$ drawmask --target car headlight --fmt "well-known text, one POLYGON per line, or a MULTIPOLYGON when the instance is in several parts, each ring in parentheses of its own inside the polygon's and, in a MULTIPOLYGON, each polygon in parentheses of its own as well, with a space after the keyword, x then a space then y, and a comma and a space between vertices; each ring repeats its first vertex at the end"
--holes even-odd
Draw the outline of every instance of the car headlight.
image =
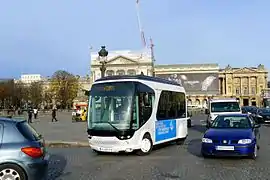
POLYGON ((211 139, 207 138, 202 138, 202 142, 205 143, 213 143, 213 141, 211 139))
POLYGON ((242 139, 238 141, 238 144, 249 144, 253 141, 250 139, 242 139))

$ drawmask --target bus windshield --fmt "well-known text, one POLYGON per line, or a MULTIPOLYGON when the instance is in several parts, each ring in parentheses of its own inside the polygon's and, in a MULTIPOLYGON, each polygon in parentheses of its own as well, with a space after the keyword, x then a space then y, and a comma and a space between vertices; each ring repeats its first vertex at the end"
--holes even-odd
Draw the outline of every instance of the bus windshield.
POLYGON ((135 107, 133 105, 135 89, 134 83, 130 82, 114 82, 112 83, 106 83, 94 84, 91 89, 90 94, 89 100, 88 123, 88 128, 91 129, 102 130, 119 131, 129 129, 131 126, 131 121, 135 107))
POLYGON ((240 112, 240 107, 238 102, 212 102, 211 105, 211 112, 215 113, 216 112, 240 112))

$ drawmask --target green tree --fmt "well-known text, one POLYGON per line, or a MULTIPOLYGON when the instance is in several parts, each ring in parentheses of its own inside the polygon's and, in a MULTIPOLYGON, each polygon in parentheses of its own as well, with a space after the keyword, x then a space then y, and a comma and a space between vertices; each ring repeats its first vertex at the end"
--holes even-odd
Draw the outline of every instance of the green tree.
POLYGON ((60 70, 54 73, 51 79, 50 86, 50 91, 52 94, 57 103, 59 103, 63 109, 71 106, 73 101, 77 95, 79 87, 78 78, 72 74, 66 71, 60 70))

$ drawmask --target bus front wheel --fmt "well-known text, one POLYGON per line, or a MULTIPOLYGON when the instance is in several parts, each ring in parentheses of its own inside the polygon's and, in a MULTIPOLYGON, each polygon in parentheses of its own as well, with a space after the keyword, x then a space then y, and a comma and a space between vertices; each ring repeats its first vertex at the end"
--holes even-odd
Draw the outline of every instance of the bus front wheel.
POLYGON ((180 139, 176 139, 176 141, 175 141, 177 145, 183 145, 185 142, 186 138, 178 138, 180 139))
POLYGON ((141 147, 137 152, 137 154, 141 156, 150 154, 153 148, 153 143, 150 135, 149 134, 145 134, 142 139, 141 143, 141 147))

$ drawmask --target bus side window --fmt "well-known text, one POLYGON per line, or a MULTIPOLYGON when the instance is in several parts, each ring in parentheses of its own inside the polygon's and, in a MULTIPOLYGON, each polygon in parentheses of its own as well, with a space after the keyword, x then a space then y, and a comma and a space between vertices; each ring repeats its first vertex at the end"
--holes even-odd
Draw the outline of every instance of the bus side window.
POLYGON ((157 116, 157 120, 163 120, 172 119, 185 118, 186 116, 186 102, 185 93, 168 91, 162 91, 160 97, 158 105, 157 116))

